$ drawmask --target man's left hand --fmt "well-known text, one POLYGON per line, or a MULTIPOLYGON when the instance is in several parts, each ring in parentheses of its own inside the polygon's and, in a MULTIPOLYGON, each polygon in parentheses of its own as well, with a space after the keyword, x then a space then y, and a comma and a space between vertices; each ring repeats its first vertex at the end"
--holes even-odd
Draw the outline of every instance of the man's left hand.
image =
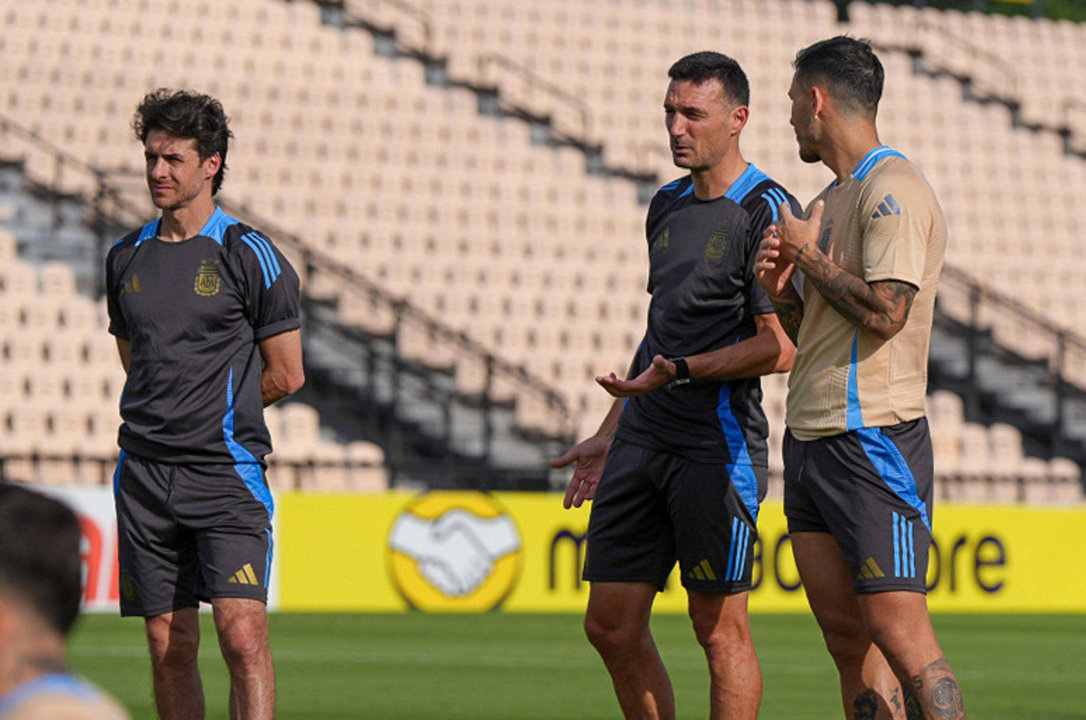
POLYGON ((821 227, 822 217, 825 205, 823 200, 819 200, 810 213, 810 217, 806 220, 795 217, 790 212, 784 212, 783 207, 780 221, 774 224, 775 236, 779 241, 778 250, 782 259, 787 262, 794 262, 804 248, 817 248, 818 238, 821 227))
POLYGON ((619 379, 615 374, 597 377, 595 381, 611 395, 619 398, 643 395, 666 385, 670 383, 676 379, 676 368, 674 363, 660 355, 653 357, 652 365, 636 377, 630 380, 619 379))

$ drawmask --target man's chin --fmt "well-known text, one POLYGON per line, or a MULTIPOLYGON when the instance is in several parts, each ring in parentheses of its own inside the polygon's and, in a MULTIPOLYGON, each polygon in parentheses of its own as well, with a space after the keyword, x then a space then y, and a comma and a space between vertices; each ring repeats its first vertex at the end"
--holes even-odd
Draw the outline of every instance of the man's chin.
POLYGON ((799 156, 802 161, 806 163, 817 163, 821 161, 821 156, 817 153, 810 150, 806 150, 801 148, 799 152, 799 156))

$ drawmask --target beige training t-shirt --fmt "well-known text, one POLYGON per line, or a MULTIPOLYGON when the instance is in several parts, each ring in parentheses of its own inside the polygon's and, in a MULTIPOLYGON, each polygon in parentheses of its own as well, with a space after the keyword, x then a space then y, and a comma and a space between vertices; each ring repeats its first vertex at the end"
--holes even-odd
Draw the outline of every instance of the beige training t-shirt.
POLYGON ((857 328, 837 312, 810 282, 803 283, 804 313, 798 336, 797 351, 788 384, 786 424, 795 437, 806 441, 864 427, 882 427, 924 416, 929 342, 938 277, 942 267, 947 239, 945 220, 932 190, 913 164, 886 145, 871 151, 845 181, 828 186, 808 207, 807 216, 819 198, 826 202, 818 245, 839 267, 867 281, 900 280, 918 287, 906 324, 893 338, 885 342, 857 328))

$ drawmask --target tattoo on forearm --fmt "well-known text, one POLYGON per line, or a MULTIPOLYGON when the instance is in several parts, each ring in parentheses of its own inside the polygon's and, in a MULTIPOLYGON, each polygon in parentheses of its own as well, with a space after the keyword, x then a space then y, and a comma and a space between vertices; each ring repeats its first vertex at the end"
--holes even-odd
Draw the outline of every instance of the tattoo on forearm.
POLYGON ((902 691, 904 696, 905 706, 905 714, 906 720, 924 720, 924 713, 917 693, 911 688, 903 686, 902 691))
POLYGON ((796 262, 807 278, 834 309, 853 324, 862 329, 883 337, 890 337, 901 329, 907 319, 917 288, 905 282, 890 280, 870 283, 842 269, 823 253, 805 253, 806 246, 796 255, 796 262))
POLYGON ((902 710, 901 693, 901 687, 896 687, 892 689, 889 700, 894 712, 893 713, 894 717, 899 716, 902 710))
MULTIPOLYGON (((922 672, 912 678, 918 704, 927 711, 927 717, 936 718, 940 720, 962 720, 966 717, 962 693, 950 667, 945 658, 940 658, 927 666, 922 672)), ((921 719, 926 717, 921 710, 915 717, 921 719)), ((910 714, 906 716, 911 720, 915 716, 910 714)))
POLYGON ((793 344, 798 344, 798 337, 799 329, 803 316, 803 307, 802 300, 797 301, 784 299, 780 300, 774 299, 772 303, 781 325, 793 344))
POLYGON ((877 716, 879 706, 878 697, 875 691, 869 688, 865 690, 855 697, 853 704, 856 720, 874 720, 877 716))

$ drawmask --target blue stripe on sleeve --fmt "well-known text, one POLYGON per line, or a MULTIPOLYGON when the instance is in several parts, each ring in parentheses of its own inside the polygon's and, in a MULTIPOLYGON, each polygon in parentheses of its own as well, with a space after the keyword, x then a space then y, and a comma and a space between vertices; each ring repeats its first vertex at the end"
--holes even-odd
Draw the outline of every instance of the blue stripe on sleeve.
POLYGON ((266 289, 271 287, 272 281, 270 276, 270 272, 265 259, 262 253, 251 240, 248 235, 240 237, 242 241, 251 248, 256 255, 262 270, 266 289))
POLYGON ((256 233, 250 233, 254 239, 264 250, 269 262, 269 266, 273 269, 276 279, 281 273, 281 267, 273 250, 268 240, 256 233))
POLYGON ((248 234, 249 239, 252 240, 256 247, 262 252, 270 272, 273 284, 281 272, 281 269, 270 246, 265 238, 254 232, 248 234))

